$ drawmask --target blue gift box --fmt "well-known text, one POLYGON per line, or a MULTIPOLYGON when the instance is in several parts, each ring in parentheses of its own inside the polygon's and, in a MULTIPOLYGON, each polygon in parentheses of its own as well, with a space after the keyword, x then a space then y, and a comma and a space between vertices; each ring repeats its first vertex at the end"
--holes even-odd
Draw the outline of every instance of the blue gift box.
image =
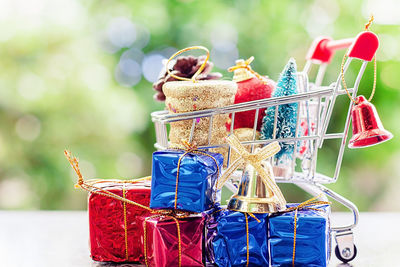
MULTIPOLYGON (((176 204, 176 209, 181 210, 195 212, 202 212, 211 208, 215 202, 219 201, 220 196, 220 192, 215 192, 215 188, 218 177, 223 165, 223 156, 218 153, 202 152, 204 153, 189 152, 182 157, 179 169, 179 174, 176 204)), ((187 151, 179 150, 166 150, 153 152, 152 173, 152 186, 150 202, 150 208, 157 209, 175 209, 175 201, 178 166, 178 162, 181 157, 187 151)))
MULTIPOLYGON (((330 209, 330 205, 315 205, 310 209, 298 210, 297 217, 296 237, 295 260, 295 266, 320 267, 327 266, 330 258, 331 245, 330 224, 329 219, 330 209)), ((294 219, 295 211, 273 215, 269 217, 269 235, 271 262, 271 266, 292 266, 294 231, 294 219)), ((289 204, 288 207, 298 206, 296 204, 289 204)))
POLYGON ((247 260, 247 249, 249 253, 249 266, 268 266, 269 257, 268 254, 268 239, 267 241, 268 214, 253 214, 259 221, 247 214, 248 222, 248 233, 249 245, 247 248, 247 241, 245 213, 227 210, 223 210, 214 214, 213 217, 206 221, 206 262, 226 267, 237 266, 246 266, 247 260))

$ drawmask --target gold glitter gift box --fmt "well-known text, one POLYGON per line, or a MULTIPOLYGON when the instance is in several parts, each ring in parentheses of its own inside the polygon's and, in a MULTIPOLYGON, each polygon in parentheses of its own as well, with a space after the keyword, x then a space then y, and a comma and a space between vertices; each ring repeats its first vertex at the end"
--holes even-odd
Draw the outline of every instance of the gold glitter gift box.
MULTIPOLYGON (((222 107, 233 104, 237 88, 237 84, 231 81, 217 80, 207 80, 205 81, 180 81, 168 82, 164 84, 163 89, 166 96, 166 106, 170 113, 181 113, 222 107)), ((189 140, 190 133, 192 125, 192 120, 186 120, 171 123, 171 127, 169 137, 172 146, 180 144, 182 139, 189 140)), ((222 114, 213 116, 210 144, 219 144, 223 143, 227 133, 225 125, 228 119, 228 114, 222 114)), ((192 142, 198 146, 208 145, 208 134, 210 121, 210 117, 196 118, 196 123, 193 135, 192 142)))
MULTIPOLYGON (((209 58, 209 50, 201 46, 194 46, 180 50, 170 57, 166 65, 166 70, 169 75, 179 81, 166 82, 162 88, 166 98, 165 103, 170 114, 191 112, 208 109, 221 108, 233 104, 238 85, 234 81, 218 80, 196 80, 196 77, 201 74, 209 58), (194 49, 200 49, 206 51, 207 55, 205 61, 198 70, 191 78, 179 77, 169 70, 168 63, 176 56, 182 53, 194 49)), ((224 139, 227 135, 226 124, 229 114, 220 114, 212 116, 212 122, 210 117, 202 117, 196 118, 192 139, 190 141, 197 146, 224 144, 224 139), (210 122, 212 125, 212 129, 209 137, 210 122)), ((171 146, 180 146, 183 139, 189 141, 193 120, 191 119, 171 123, 170 127, 169 138, 171 146)), ((226 154, 227 148, 212 149, 215 152, 226 154)))

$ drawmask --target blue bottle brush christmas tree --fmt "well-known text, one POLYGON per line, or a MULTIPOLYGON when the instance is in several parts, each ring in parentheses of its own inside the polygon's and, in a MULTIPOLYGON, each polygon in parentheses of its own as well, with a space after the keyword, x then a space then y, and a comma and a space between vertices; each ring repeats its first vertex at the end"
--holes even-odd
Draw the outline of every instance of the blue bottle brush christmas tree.
MULTIPOLYGON (((298 108, 298 103, 293 103, 291 104, 285 104, 278 106, 276 129, 276 138, 284 138, 295 137, 296 127, 296 123, 298 108)), ((291 58, 280 75, 277 85, 272 97, 290 96, 298 93, 296 76, 297 68, 295 60, 291 58)), ((266 112, 266 114, 263 119, 263 123, 261 129, 261 139, 272 139, 273 137, 275 111, 275 107, 269 107, 266 112)), ((275 156, 278 162, 284 161, 284 158, 292 159, 294 148, 294 144, 282 142, 281 144, 281 150, 275 156)))

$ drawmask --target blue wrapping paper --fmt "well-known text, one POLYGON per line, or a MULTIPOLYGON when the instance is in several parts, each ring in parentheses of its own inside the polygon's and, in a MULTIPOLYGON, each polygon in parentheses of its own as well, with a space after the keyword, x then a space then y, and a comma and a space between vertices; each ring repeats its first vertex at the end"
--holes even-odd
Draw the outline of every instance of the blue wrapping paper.
MULTIPOLYGON (((295 266, 322 267, 327 266, 330 257, 331 245, 330 224, 329 219, 330 209, 330 205, 315 205, 313 208, 321 209, 321 211, 309 210, 299 210, 297 216, 296 248, 295 255, 295 266)), ((271 262, 271 266, 292 266, 294 227, 294 216, 295 212, 290 212, 269 216, 269 235, 271 262)), ((296 206, 298 204, 289 204, 288 207, 296 206)))
MULTIPOLYGON (((223 155, 216 153, 206 153, 216 159, 218 166, 211 157, 205 155, 193 153, 188 153, 182 158, 179 170, 179 175, 177 199, 177 205, 176 209, 181 210, 195 212, 202 212, 213 207, 214 201, 218 202, 220 198, 220 191, 215 193, 215 188, 218 177, 218 168, 221 172, 223 163, 223 155)), ((152 186, 150 202, 150 208, 157 209, 175 209, 175 199, 176 179, 178 168, 177 168, 179 159, 185 151, 181 150, 166 150, 153 152, 152 173, 152 186)))
MULTIPOLYGON (((246 222, 244 213, 227 210, 223 210, 213 214, 210 218, 206 220, 206 242, 205 247, 207 263, 225 267, 236 266, 246 266, 247 260, 246 222)), ((249 238, 249 266, 268 266, 269 256, 268 257, 267 222, 268 214, 253 214, 261 221, 259 222, 248 214, 249 238)))

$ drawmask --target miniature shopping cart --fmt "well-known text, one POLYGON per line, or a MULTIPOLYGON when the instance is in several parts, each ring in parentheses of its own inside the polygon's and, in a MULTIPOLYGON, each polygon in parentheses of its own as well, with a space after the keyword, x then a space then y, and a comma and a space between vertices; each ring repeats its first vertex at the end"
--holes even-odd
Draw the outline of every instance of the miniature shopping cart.
MULTIPOLYGON (((252 141, 241 142, 245 145, 250 146, 253 150, 256 145, 265 145, 274 141, 289 143, 294 145, 293 157, 291 166, 292 170, 290 177, 276 177, 276 181, 282 183, 293 183, 307 192, 316 196, 320 195, 322 200, 327 200, 328 196, 352 211, 353 217, 353 223, 349 225, 331 228, 336 240, 337 245, 335 249, 336 256, 343 262, 348 262, 355 258, 357 251, 354 243, 352 230, 358 223, 359 213, 355 204, 337 193, 327 188, 323 184, 335 183, 338 179, 351 118, 350 111, 354 102, 350 101, 343 131, 338 133, 328 133, 327 131, 335 104, 336 98, 347 93, 341 86, 341 78, 347 70, 352 60, 357 58, 363 62, 353 87, 348 90, 352 96, 356 96, 359 85, 367 64, 374 56, 378 46, 378 39, 372 32, 366 31, 361 33, 355 38, 335 41, 327 37, 318 38, 313 43, 307 55, 307 60, 303 71, 297 73, 299 93, 295 95, 265 99, 231 105, 225 107, 175 114, 170 114, 166 111, 158 111, 151 114, 155 125, 156 141, 155 148, 160 149, 169 148, 168 131, 170 123, 185 120, 192 120, 189 143, 193 136, 197 119, 209 117, 210 123, 208 145, 198 147, 202 149, 208 149, 220 147, 228 147, 227 163, 229 167, 231 149, 228 144, 217 145, 210 143, 213 116, 228 113, 231 117, 231 128, 229 132, 233 133, 233 127, 236 113, 255 109, 255 115, 252 141), (256 132, 258 117, 264 115, 259 113, 262 108, 275 109, 274 132, 276 132, 278 108, 282 104, 298 103, 297 122, 295 136, 288 138, 275 138, 264 140, 256 140, 256 132), (340 144, 335 169, 332 177, 316 172, 317 168, 318 151, 322 148, 325 140, 338 140, 340 144), (342 66, 340 73, 335 83, 325 86, 321 86, 327 65, 331 60, 335 50, 348 48, 347 59, 342 66), (298 146, 303 144, 307 145, 307 150, 300 160, 303 167, 301 171, 296 171, 296 159, 298 155, 298 146), (319 65, 314 84, 308 81, 308 75, 313 64, 319 65), (309 131, 301 131, 300 121, 305 121, 309 131)), ((239 174, 230 178, 229 182, 224 185, 236 194, 239 174)))

